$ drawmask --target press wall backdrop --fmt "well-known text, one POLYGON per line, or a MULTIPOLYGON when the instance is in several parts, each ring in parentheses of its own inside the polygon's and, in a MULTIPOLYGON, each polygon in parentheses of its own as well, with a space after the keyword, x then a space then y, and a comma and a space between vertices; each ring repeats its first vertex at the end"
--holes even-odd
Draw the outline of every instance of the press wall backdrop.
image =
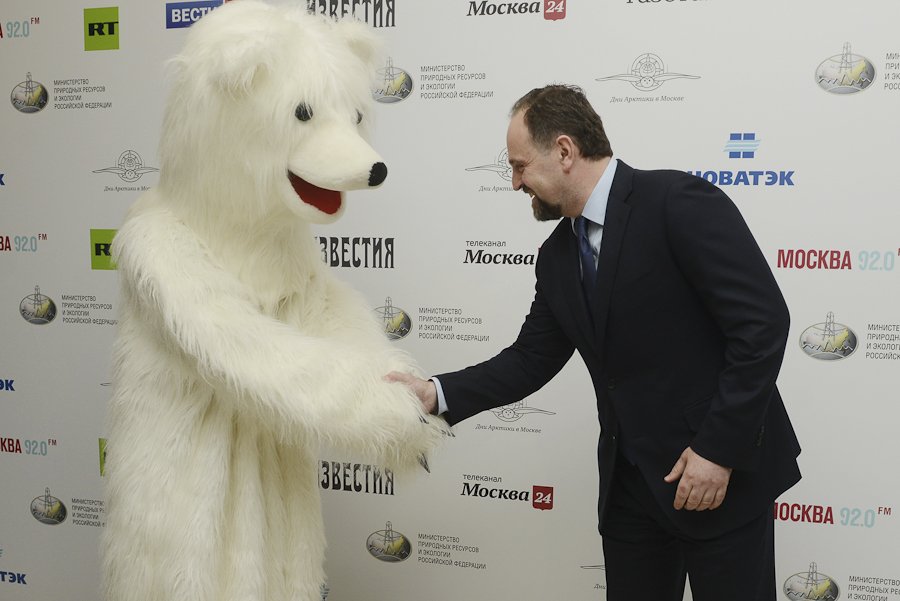
MULTIPOLYGON (((512 190, 504 148, 508 109, 527 90, 553 81, 579 84, 604 119, 616 156, 635 167, 683 169, 720 185, 741 208, 788 299, 793 323, 779 384, 802 445, 803 480, 776 504, 777 584, 785 599, 900 601, 900 482, 897 478, 900 363, 900 196, 897 185, 900 131, 900 6, 888 0, 540 0, 301 0, 312 11, 366 21, 384 38, 388 54, 378 76, 374 145, 389 165, 388 180, 376 191, 349 194, 347 214, 334 225, 316 228, 323 262, 363 292, 394 343, 413 354, 429 374, 459 368, 490 357, 513 340, 532 300, 536 252, 553 225, 534 222, 528 197, 512 190)), ((128 205, 158 181, 157 145, 167 84, 164 62, 178 51, 191 23, 222 3, 121 0, 115 5, 57 0, 4 0, 0 14, 0 137, 0 599, 12 601, 98 601, 98 540, 104 524, 104 421, 119 300, 117 275, 107 249, 128 205)), ((431 473, 396 474, 322 448, 320 482, 329 539, 327 600, 605 600, 604 560, 596 527, 596 408, 586 370, 576 356, 557 378, 529 399, 464 421, 431 461, 431 473)), ((648 343, 679 352, 679 344, 662 332, 648 343)), ((203 112, 202 98, 187 111, 203 112)))

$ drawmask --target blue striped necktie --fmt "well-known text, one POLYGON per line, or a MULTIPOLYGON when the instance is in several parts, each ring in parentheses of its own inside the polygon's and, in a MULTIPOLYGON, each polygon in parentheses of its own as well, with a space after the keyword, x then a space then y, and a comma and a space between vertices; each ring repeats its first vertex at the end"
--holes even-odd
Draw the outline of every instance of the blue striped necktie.
POLYGON ((578 243, 580 260, 582 272, 582 284, 585 292, 588 298, 592 297, 597 271, 594 259, 593 249, 588 236, 587 227, 588 220, 584 216, 579 216, 575 221, 576 230, 578 237, 578 243))

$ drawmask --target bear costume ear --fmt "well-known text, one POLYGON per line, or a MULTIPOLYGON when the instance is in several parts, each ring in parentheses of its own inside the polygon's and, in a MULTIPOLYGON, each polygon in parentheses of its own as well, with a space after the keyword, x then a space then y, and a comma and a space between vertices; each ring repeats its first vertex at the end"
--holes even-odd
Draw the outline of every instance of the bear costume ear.
POLYGON ((207 73, 212 83, 222 90, 234 94, 240 95, 252 88, 252 82, 257 73, 266 70, 267 66, 274 57, 271 56, 271 45, 262 41, 264 36, 257 33, 253 35, 238 36, 229 43, 220 47, 218 55, 210 58, 209 68, 207 73))
POLYGON ((184 75, 204 80, 211 86, 230 93, 239 95, 251 88, 253 80, 257 73, 266 69, 276 57, 268 37, 281 32, 272 30, 280 25, 281 18, 276 15, 274 7, 254 0, 243 0, 227 4, 211 13, 192 26, 187 43, 180 57, 176 57, 173 62, 182 69, 189 66, 193 71, 184 75))
POLYGON ((346 19, 335 23, 334 28, 339 37, 344 40, 352 52, 366 65, 371 69, 377 66, 382 46, 380 39, 373 33, 371 27, 358 20, 346 19))

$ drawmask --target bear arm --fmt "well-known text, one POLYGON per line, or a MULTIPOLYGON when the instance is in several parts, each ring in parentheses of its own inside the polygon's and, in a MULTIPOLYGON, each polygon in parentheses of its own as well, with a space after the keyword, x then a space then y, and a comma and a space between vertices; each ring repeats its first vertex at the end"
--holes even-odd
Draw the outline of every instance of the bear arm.
POLYGON ((113 248, 127 298, 133 299, 137 317, 160 323, 162 333, 193 361, 203 378, 222 393, 217 397, 234 403, 234 410, 250 414, 286 441, 313 435, 334 446, 348 449, 395 464, 407 464, 440 440, 440 425, 434 420, 424 421, 419 402, 404 385, 384 382, 381 357, 373 356, 370 345, 354 346, 346 336, 342 340, 304 335, 300 330, 261 313, 239 280, 216 264, 194 233, 163 210, 139 213, 119 231, 113 248))

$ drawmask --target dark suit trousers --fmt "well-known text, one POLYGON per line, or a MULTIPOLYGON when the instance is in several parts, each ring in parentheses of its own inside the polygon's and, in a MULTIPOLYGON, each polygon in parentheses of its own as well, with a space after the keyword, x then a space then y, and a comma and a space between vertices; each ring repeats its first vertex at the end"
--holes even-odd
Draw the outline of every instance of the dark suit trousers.
POLYGON ((607 586, 606 597, 608 601, 679 601, 683 599, 686 574, 689 578, 693 601, 776 601, 774 558, 774 518, 771 510, 739 528, 711 540, 691 539, 679 533, 661 510, 638 469, 626 460, 619 457, 602 530, 607 586))

